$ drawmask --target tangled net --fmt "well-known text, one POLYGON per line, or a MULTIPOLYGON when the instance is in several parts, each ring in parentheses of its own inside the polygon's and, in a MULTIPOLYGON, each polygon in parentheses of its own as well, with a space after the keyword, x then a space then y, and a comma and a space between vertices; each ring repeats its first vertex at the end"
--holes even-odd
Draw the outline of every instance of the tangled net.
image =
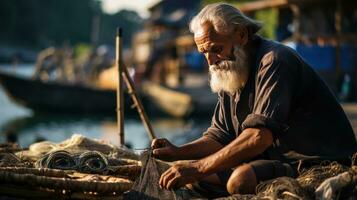
POLYGON ((76 161, 72 156, 71 154, 66 151, 62 150, 60 150, 52 153, 50 153, 46 155, 40 159, 35 163, 35 167, 40 168, 63 169, 64 170, 72 170, 76 169, 76 161))
POLYGON ((135 182, 133 187, 130 192, 124 194, 123 199, 128 200, 135 200, 139 199, 144 200, 164 200, 173 199, 178 200, 191 199, 191 195, 186 187, 174 190, 169 190, 161 189, 158 184, 161 174, 168 169, 170 165, 166 163, 157 160, 152 157, 152 152, 150 149, 149 151, 143 152, 141 156, 142 165, 143 165, 141 173, 139 178, 135 182))
POLYGON ((47 154, 58 151, 62 150, 66 151, 71 154, 81 154, 87 151, 96 151, 106 155, 111 155, 111 157, 120 158, 125 158, 133 160, 138 160, 139 156, 129 149, 122 147, 118 147, 108 143, 99 140, 93 139, 88 138, 78 134, 74 134, 72 137, 60 143, 54 143, 46 141, 35 143, 30 146, 28 150, 20 151, 15 154, 22 159, 25 159, 31 162, 36 161, 41 158, 47 154))
POLYGON ((123 147, 117 147, 102 141, 87 138, 80 135, 75 135, 69 139, 57 144, 48 141, 36 143, 30 146, 29 150, 23 150, 9 146, 0 147, 0 165, 0 194, 12 197, 23 197, 35 199, 91 199, 96 198, 100 199, 109 197, 116 198, 120 197, 122 193, 131 189, 135 180, 139 177, 141 169, 141 163, 137 160, 138 156, 130 150, 123 147))
POLYGON ((357 166, 354 165, 354 159, 352 167, 348 167, 335 162, 327 163, 323 162, 319 165, 300 171, 299 176, 295 179, 287 177, 281 177, 260 183, 256 188, 256 195, 233 195, 229 197, 221 198, 219 200, 240 200, 251 199, 256 200, 260 199, 271 200, 281 199, 292 200, 297 200, 322 199, 326 200, 343 199, 356 199, 357 193, 357 166))
POLYGON ((80 172, 89 173, 100 173, 107 170, 108 165, 108 161, 106 157, 104 155, 97 151, 90 151, 83 153, 79 156, 78 161, 78 169, 80 172))
POLYGON ((16 154, 10 153, 0 153, 0 167, 15 166, 26 166, 27 164, 21 161, 22 160, 15 155, 16 154))
POLYGON ((310 194, 314 193, 318 186, 325 180, 329 178, 349 170, 348 166, 344 166, 336 162, 332 162, 331 164, 325 165, 315 166, 311 168, 304 170, 297 179, 297 180, 301 186, 302 187, 310 194))
MULTIPOLYGON (((296 179, 288 177, 281 177, 260 183, 256 188, 256 194, 240 195, 233 195, 228 197, 218 198, 221 200, 244 200, 248 199, 259 200, 263 199, 268 200, 284 199, 291 200, 298 200, 321 199, 327 200, 342 199, 356 199, 357 193, 357 166, 354 165, 354 159, 351 168, 335 162, 322 162, 318 165, 299 171, 299 175, 296 179)), ((123 199, 180 199, 183 197, 177 192, 180 190, 172 191, 164 191, 159 189, 157 184, 160 174, 169 166, 164 163, 157 162, 148 154, 142 156, 143 168, 140 177, 135 183, 131 193, 123 199)), ((194 197, 192 191, 181 188, 184 196, 194 197)), ((204 194, 199 193, 204 197, 204 194)))
POLYGON ((60 169, 65 170, 76 170, 80 172, 87 173, 94 173, 105 174, 108 168, 108 160, 106 156, 101 153, 97 151, 87 151, 81 154, 75 154, 73 155, 66 151, 62 150, 58 150, 45 155, 45 156, 40 159, 35 163, 35 167, 40 168, 60 169))
MULTIPOLYGON (((73 137, 59 144, 48 142, 37 143, 30 146, 29 150, 12 152, 0 153, 0 182, 23 184, 35 184, 45 188, 52 188, 56 186, 56 191, 61 191, 61 189, 77 191, 95 191, 110 194, 115 191, 119 194, 132 188, 132 196, 123 196, 127 199, 137 199, 137 197, 149 199, 186 199, 192 193, 186 188, 174 191, 160 190, 157 183, 161 173, 167 169, 169 165, 151 158, 150 153, 143 156, 141 161, 145 167, 142 167, 137 155, 129 150, 83 137, 75 134, 73 137), (86 173, 85 177, 79 173, 73 173, 65 172, 74 170, 86 173)), ((295 179, 286 177, 282 177, 260 183, 257 187, 255 195, 234 195, 219 199, 235 199, 239 200, 246 199, 289 199, 293 200, 306 199, 324 199, 328 200, 339 199, 356 199, 357 193, 357 167, 355 163, 357 153, 352 160, 352 167, 347 167, 336 162, 324 163, 299 171, 299 176, 295 179)))

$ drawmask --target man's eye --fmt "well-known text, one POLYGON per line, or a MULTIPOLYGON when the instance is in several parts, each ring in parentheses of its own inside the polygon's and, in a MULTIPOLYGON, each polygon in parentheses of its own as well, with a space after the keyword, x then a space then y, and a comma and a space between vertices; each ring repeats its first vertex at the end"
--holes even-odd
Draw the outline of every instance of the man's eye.
POLYGON ((222 51, 222 47, 217 47, 215 46, 213 47, 209 50, 213 53, 220 53, 222 51))

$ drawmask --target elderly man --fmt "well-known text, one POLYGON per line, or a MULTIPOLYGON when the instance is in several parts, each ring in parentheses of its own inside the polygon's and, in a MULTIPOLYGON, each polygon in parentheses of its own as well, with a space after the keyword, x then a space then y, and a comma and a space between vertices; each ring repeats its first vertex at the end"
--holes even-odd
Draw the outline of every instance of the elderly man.
POLYGON ((260 182, 282 176, 296 177, 297 163, 306 160, 335 160, 339 158, 347 158, 357 150, 355 137, 350 124, 344 112, 336 99, 325 84, 307 63, 293 50, 279 43, 266 40, 256 35, 261 26, 255 21, 247 17, 234 7, 227 4, 212 4, 206 6, 189 24, 199 51, 204 54, 208 62, 211 79, 210 84, 213 92, 218 93, 218 102, 213 117, 211 127, 197 140, 179 147, 174 146, 167 139, 157 139, 152 142, 153 154, 156 158, 167 160, 195 160, 184 164, 176 164, 161 175, 160 186, 167 189, 177 188, 188 183, 203 181, 225 186, 230 194, 254 193, 256 185, 260 182))

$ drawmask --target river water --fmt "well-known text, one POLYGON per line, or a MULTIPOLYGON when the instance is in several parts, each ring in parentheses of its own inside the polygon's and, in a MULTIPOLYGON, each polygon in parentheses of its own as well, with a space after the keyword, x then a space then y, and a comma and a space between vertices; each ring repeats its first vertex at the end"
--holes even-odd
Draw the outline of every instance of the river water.
MULTIPOLYGON (((36 141, 47 140, 54 142, 60 142, 71 137, 74 134, 81 134, 91 138, 102 139, 118 145, 119 137, 117 133, 115 113, 111 116, 77 115, 34 114, 31 110, 13 103, 8 97, 0 85, 0 143, 8 141, 16 141, 23 147, 27 147, 36 141)), ((150 118, 155 134, 159 137, 163 137, 167 138, 175 144, 178 145, 191 141, 201 136, 202 132, 210 125, 210 116, 197 118, 183 119, 172 118, 165 116, 161 117, 150 118)), ((124 123, 125 141, 134 149, 142 149, 149 147, 150 141, 139 117, 134 117, 126 118, 124 123)), ((8 65, 0 65, 0 70, 19 75, 29 77, 32 73, 33 69, 33 65, 20 65, 14 68, 8 65)))

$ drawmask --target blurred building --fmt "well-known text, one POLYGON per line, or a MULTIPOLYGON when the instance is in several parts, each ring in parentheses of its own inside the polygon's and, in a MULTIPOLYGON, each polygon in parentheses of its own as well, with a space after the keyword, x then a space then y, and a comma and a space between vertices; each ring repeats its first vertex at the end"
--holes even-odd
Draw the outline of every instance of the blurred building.
POLYGON ((163 0, 149 8, 150 16, 146 22, 144 31, 137 34, 134 40, 134 48, 133 59, 137 68, 137 72, 147 78, 155 82, 160 83, 174 87, 178 87, 183 81, 185 71, 203 71, 205 67, 204 59, 196 50, 192 34, 189 33, 188 26, 190 19, 200 10, 201 1, 179 0, 181 1, 163 0))
POLYGON ((333 91, 343 100, 357 100, 357 49, 357 2, 345 0, 261 0, 244 4, 239 8, 249 16, 253 16, 255 12, 266 9, 274 9, 278 10, 278 24, 276 28, 276 32, 277 40, 281 41, 295 49, 314 69, 320 73, 333 91))
POLYGON ((136 68, 136 77, 139 82, 145 79, 141 88, 146 97, 162 111, 172 116, 181 117, 196 113, 201 115, 213 112, 217 97, 211 93, 208 83, 208 68, 203 55, 198 52, 191 33, 188 26, 191 19, 198 13, 201 6, 201 1, 179 0, 181 1, 167 0, 163 0, 149 8, 150 12, 150 18, 146 21, 144 30, 135 36, 133 48, 133 64, 136 68))

